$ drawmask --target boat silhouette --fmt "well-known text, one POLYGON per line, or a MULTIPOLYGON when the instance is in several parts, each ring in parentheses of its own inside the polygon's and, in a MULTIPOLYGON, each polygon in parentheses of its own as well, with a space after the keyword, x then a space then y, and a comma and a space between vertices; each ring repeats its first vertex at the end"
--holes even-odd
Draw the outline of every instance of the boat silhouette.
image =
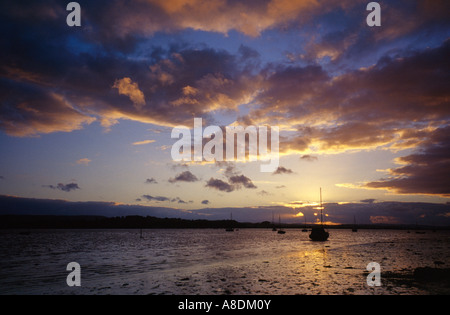
MULTIPOLYGON (((280 227, 281 228, 279 228, 277 233, 280 234, 285 234, 286 232, 280 227)), ((281 219, 279 214, 279 225, 281 226, 281 219)))
POLYGON ((308 232, 306 220, 306 216, 304 214, 305 225, 303 229, 302 228, 302 232, 308 232))
POLYGON ((273 225, 272 231, 277 231, 277 229, 274 222, 274 214, 272 211, 272 227, 273 225))
POLYGON ((329 234, 325 229, 323 223, 323 215, 322 196, 322 191, 320 187, 320 208, 321 214, 320 219, 321 217, 321 223, 319 227, 313 227, 311 233, 308 237, 313 241, 327 241, 329 236, 329 234))
POLYGON ((232 213, 230 213, 230 227, 226 228, 225 231, 228 232, 234 232, 235 230, 232 226, 233 222, 232 213))
POLYGON ((354 224, 352 230, 352 232, 357 232, 358 230, 356 226, 356 218, 354 215, 354 224))

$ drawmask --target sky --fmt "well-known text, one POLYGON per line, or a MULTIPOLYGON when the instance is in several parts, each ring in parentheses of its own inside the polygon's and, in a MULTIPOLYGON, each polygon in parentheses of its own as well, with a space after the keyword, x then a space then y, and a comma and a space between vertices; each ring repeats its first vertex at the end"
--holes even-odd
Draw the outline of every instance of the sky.
POLYGON ((329 1, 309 0, 194 0, 78 1, 81 8, 81 27, 66 24, 68 0, 14 1, 5 0, 0 6, 0 213, 43 214, 47 213, 86 214, 116 215, 135 214, 190 218, 228 219, 231 212, 237 221, 270 221, 274 213, 285 222, 316 222, 321 187, 327 224, 360 222, 450 225, 450 39, 450 3, 445 0, 426 1, 400 0, 381 1, 381 26, 369 27, 366 22, 368 1, 352 0, 329 1), (175 161, 170 151, 179 138, 172 138, 173 128, 184 125, 193 132, 194 118, 202 118, 204 128, 215 125, 225 132, 227 126, 279 127, 279 166, 272 172, 261 172, 262 160, 192 161, 175 161))

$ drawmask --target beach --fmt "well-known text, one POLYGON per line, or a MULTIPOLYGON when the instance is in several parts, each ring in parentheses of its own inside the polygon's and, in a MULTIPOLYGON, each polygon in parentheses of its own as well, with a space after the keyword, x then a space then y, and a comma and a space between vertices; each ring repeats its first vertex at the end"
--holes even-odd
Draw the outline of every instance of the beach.
POLYGON ((27 233, 6 230, 1 231, 0 294, 101 294, 176 295, 240 295, 244 294, 261 295, 280 295, 315 294, 332 295, 355 294, 450 294, 449 282, 424 281, 418 282, 412 276, 416 268, 446 268, 450 261, 450 232, 444 231, 416 233, 404 230, 360 230, 356 233, 346 230, 330 230, 330 240, 325 242, 311 242, 307 233, 296 229, 287 229, 287 234, 281 235, 266 229, 243 229, 233 232, 226 232, 221 229, 157 229, 143 230, 141 239, 140 230, 33 230, 27 233), (69 273, 65 268, 69 262, 77 262, 81 269, 81 287, 69 287, 65 281, 69 273), (377 262, 381 268, 381 286, 369 286, 367 282, 367 264, 377 262))

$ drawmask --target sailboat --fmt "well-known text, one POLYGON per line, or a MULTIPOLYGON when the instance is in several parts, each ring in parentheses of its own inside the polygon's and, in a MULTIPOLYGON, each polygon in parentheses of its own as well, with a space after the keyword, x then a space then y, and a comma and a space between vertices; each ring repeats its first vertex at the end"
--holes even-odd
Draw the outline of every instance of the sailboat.
POLYGON ((352 232, 357 232, 358 230, 356 226, 356 218, 354 215, 354 224, 352 230, 352 232))
POLYGON ((305 225, 303 229, 302 228, 302 232, 308 232, 306 220, 306 216, 304 214, 305 225))
POLYGON ((272 231, 277 231, 277 229, 274 222, 274 214, 272 211, 272 227, 273 225, 272 231))
MULTIPOLYGON (((281 228, 279 228, 277 233, 280 234, 285 234, 286 232, 280 227, 281 228)), ((281 226, 281 218, 279 214, 279 225, 281 226)))
POLYGON ((313 241, 324 241, 328 240, 329 234, 329 233, 325 231, 323 224, 323 215, 322 196, 322 191, 320 187, 320 203, 321 219, 321 223, 320 227, 313 227, 310 236, 309 234, 309 238, 313 241))
POLYGON ((234 228, 231 226, 233 218, 232 220, 232 212, 230 215, 230 227, 226 228, 226 231, 229 232, 234 232, 234 228))

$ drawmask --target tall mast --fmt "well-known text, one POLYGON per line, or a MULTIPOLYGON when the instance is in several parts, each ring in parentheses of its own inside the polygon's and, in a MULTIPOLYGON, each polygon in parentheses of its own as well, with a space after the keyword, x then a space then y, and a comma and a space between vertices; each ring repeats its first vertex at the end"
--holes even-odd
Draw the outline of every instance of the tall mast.
POLYGON ((321 223, 323 226, 323 213, 322 198, 322 191, 320 186, 320 201, 321 217, 321 223))

